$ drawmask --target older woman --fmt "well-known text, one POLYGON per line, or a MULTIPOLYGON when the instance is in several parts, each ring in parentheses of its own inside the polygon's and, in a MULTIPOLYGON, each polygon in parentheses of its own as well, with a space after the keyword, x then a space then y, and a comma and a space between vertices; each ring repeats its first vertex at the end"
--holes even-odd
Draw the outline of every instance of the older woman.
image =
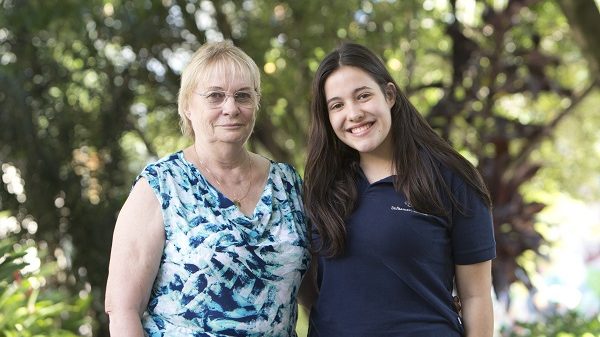
POLYGON ((206 43, 194 55, 182 75, 178 106, 183 132, 194 139, 193 145, 150 164, 142 171, 120 213, 115 227, 106 296, 106 311, 109 315, 112 336, 178 336, 294 336, 297 309, 296 294, 310 259, 305 218, 302 213, 301 182, 294 168, 286 164, 274 162, 249 151, 244 146, 253 130, 260 97, 260 76, 258 68, 249 56, 229 42, 206 43))

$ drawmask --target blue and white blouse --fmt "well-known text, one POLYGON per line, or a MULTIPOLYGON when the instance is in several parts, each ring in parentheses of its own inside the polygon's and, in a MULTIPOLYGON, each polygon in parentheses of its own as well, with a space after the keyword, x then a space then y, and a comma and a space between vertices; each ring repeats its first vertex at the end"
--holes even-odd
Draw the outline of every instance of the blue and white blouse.
POLYGON ((262 336, 283 337, 295 336, 295 326, 297 315, 296 295, 302 278, 309 264, 308 236, 301 197, 301 180, 295 170, 288 164, 271 162, 268 180, 252 216, 247 216, 207 181, 196 167, 184 158, 183 152, 179 151, 147 166, 139 176, 147 179, 162 206, 166 239, 159 269, 142 323, 147 336, 184 336, 207 337, 238 336, 262 336))

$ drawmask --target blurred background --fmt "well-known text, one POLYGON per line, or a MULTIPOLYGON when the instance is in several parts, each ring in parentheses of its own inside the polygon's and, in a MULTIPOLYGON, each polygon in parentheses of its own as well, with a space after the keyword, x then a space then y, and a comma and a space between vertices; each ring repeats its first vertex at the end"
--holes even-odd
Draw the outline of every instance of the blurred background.
MULTIPOLYGON (((191 53, 206 41, 229 39, 248 53, 263 71, 263 97, 250 148, 276 160, 293 163, 301 172, 304 166, 310 83, 319 61, 342 40, 363 43, 381 55, 398 83, 435 129, 481 170, 493 197, 497 255, 493 267, 497 336, 600 336, 600 72, 600 0, 346 0, 342 1, 202 0, 0 0, 0 329, 0 336, 108 336, 103 299, 114 222, 134 179, 146 163, 188 145, 189 141, 180 135, 176 105, 179 76, 191 53)), ((302 315, 297 329, 302 337, 306 321, 302 315)))

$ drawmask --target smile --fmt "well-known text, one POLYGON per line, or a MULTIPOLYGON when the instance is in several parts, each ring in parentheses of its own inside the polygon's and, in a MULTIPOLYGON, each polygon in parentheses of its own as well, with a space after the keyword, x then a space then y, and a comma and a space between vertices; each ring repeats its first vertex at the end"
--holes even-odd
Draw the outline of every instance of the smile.
POLYGON ((371 128, 371 127, 374 123, 375 122, 370 122, 360 125, 360 126, 348 129, 349 132, 353 134, 358 134, 363 132, 371 128))

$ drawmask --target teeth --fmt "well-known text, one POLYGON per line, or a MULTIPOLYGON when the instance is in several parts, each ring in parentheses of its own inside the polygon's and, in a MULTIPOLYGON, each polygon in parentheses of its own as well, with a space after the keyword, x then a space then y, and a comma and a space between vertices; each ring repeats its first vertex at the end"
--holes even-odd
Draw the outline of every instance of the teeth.
POLYGON ((366 130, 370 128, 372 124, 369 123, 362 126, 361 127, 353 128, 349 131, 354 134, 359 133, 366 130))

